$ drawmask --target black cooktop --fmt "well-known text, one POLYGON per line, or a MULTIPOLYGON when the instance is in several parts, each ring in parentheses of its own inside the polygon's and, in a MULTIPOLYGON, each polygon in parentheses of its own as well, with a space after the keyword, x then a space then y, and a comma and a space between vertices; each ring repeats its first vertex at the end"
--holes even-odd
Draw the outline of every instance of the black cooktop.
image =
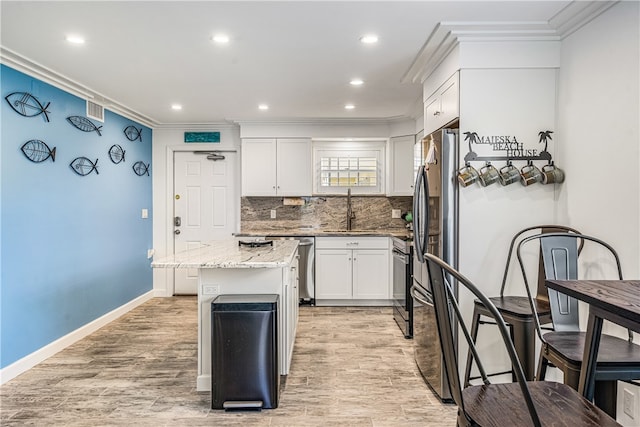
POLYGON ((252 248, 267 246, 273 246, 273 241, 261 240, 247 241, 239 240, 238 243, 239 246, 251 247, 252 248))

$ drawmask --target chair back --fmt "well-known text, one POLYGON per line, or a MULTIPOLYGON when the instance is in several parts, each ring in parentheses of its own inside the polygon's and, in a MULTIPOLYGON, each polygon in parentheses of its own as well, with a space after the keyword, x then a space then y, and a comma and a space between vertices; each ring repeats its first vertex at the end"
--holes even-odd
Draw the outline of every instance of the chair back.
MULTIPOLYGON (((510 244, 504 271, 501 289, 500 296, 504 296, 510 264, 514 249, 530 234, 535 235, 539 235, 551 233, 564 233, 581 234, 579 231, 573 228, 561 225, 536 225, 524 229, 515 234, 510 244)), ((536 294, 535 298, 539 300, 548 300, 548 295, 545 283, 545 271, 542 254, 542 247, 539 252, 538 263, 538 277, 537 281, 536 294)), ((531 298, 531 292, 529 286, 526 286, 527 295, 531 298)), ((582 240, 578 251, 580 252, 584 243, 582 240)))
MULTIPOLYGON (((517 249, 517 255, 521 268, 525 284, 528 282, 521 256, 522 247, 532 241, 539 240, 544 266, 544 277, 549 280, 569 280, 578 279, 578 258, 580 250, 586 241, 592 242, 608 251, 615 261, 619 279, 623 279, 620 261, 617 252, 607 243, 597 238, 583 234, 559 233, 548 233, 526 238, 521 241, 517 249)), ((549 301, 553 326, 555 331, 564 331, 579 332, 579 307, 576 299, 552 289, 548 289, 549 301)), ((542 337, 538 323, 538 333, 542 337)), ((534 310, 533 300, 531 303, 534 310)))
POLYGON ((495 306, 482 292, 465 277, 438 257, 427 253, 425 259, 427 265, 440 344, 444 359, 445 369, 453 398, 459 409, 471 426, 476 424, 465 411, 457 353, 456 337, 458 329, 465 338, 478 367, 482 378, 485 384, 490 384, 482 363, 478 356, 474 343, 459 308, 457 297, 457 285, 461 285, 473 293, 475 297, 479 299, 491 313, 497 324, 515 372, 515 374, 534 425, 540 426, 539 418, 533 403, 523 370, 510 337, 510 333, 504 320, 495 306))

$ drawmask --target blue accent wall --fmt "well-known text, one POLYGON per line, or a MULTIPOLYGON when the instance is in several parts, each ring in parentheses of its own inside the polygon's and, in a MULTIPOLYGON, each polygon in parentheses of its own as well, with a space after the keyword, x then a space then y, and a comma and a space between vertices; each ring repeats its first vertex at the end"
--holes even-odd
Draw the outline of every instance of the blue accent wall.
POLYGON ((3 65, 0 69, 1 106, 0 111, 0 185, 1 189, 0 212, 0 368, 5 367, 152 289, 152 273, 146 251, 152 247, 152 181, 150 176, 137 176, 131 168, 136 161, 151 164, 152 130, 106 109, 104 123, 91 120, 102 127, 101 134, 79 131, 65 119, 69 116, 86 116, 85 100, 3 65), (43 116, 25 117, 14 111, 4 97, 13 92, 29 92, 43 104, 49 103, 49 123, 43 116), (33 139, 43 140, 51 149, 56 148, 55 163, 49 159, 37 164, 28 160, 21 150, 22 144, 33 139), (93 172, 86 176, 78 176, 69 164, 80 155, 97 162, 98 174, 93 172), (112 144, 119 144, 126 151, 124 163, 115 164, 110 160, 108 152, 112 144), (130 124, 142 129, 142 141, 128 141, 123 131, 130 124), (149 209, 149 219, 141 219, 141 209, 149 209))

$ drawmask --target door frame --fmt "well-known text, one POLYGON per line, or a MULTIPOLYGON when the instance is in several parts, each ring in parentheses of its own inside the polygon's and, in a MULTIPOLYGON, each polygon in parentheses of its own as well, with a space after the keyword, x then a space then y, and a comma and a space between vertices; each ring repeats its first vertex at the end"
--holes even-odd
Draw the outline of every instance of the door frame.
MULTIPOLYGON (((235 174, 233 181, 237 195, 236 200, 236 228, 235 232, 239 232, 240 220, 240 197, 241 193, 240 182, 241 173, 240 169, 241 165, 240 157, 241 153, 239 147, 226 145, 214 147, 204 146, 197 144, 190 146, 183 144, 184 145, 166 146, 166 162, 165 167, 166 173, 165 192, 165 203, 166 221, 164 234, 165 234, 166 247, 167 255, 173 254, 175 249, 174 240, 173 210, 174 204, 174 152, 206 152, 220 150, 235 150, 237 155, 235 169, 235 174)), ((173 273, 173 269, 166 269, 165 280, 165 295, 169 297, 173 296, 175 291, 175 278, 173 273)))

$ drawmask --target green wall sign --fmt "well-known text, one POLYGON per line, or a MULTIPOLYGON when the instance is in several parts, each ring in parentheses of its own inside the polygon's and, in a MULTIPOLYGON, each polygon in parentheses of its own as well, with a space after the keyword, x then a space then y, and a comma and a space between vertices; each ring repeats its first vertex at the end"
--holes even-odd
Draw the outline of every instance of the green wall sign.
POLYGON ((184 143, 220 143, 220 132, 184 132, 184 143))

